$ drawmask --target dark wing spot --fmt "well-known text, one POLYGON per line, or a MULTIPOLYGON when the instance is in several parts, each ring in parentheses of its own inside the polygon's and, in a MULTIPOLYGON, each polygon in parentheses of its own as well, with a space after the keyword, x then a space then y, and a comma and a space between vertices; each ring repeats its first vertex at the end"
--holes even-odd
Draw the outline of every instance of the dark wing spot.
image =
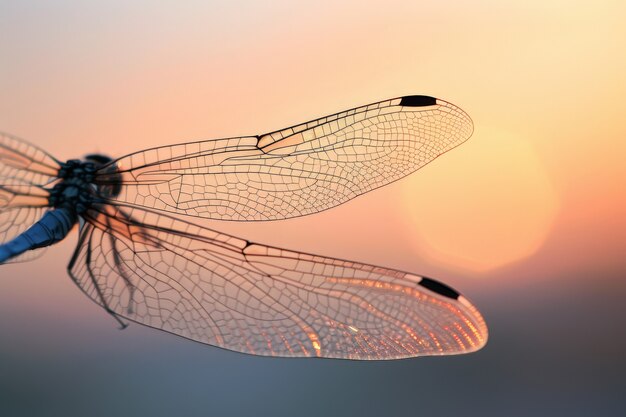
POLYGON ((423 277, 419 284, 420 285, 436 293, 449 298, 456 299, 461 295, 450 287, 437 281, 433 280, 429 278, 423 277))
POLYGON ((406 96, 401 98, 400 104, 401 106, 416 107, 431 106, 436 104, 436 98, 428 96, 418 95, 414 95, 412 96, 406 96))

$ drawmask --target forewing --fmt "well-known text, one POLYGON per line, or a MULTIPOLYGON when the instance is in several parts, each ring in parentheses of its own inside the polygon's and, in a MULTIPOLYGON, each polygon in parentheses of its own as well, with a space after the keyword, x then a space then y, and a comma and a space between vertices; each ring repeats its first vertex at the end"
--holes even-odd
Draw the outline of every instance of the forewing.
MULTIPOLYGON (((45 211, 48 203, 48 192, 43 189, 44 185, 54 180, 59 167, 58 162, 52 157, 39 148, 13 136, 0 132, 0 244, 7 242, 25 230, 41 217, 45 211)), ((40 255, 42 251, 28 251, 30 252, 8 262, 16 262, 30 260, 40 255)))
MULTIPOLYGON (((420 168, 468 139, 473 131, 472 121, 464 111, 448 102, 425 96, 407 96, 363 106, 264 135, 203 141, 151 149, 133 154, 115 161, 122 174, 123 190, 111 203, 122 203, 186 215, 223 220, 277 220, 310 214, 336 206, 359 195, 397 180, 420 168)), ((116 181, 115 177, 102 171, 98 182, 116 181)))
POLYGON ((135 209, 124 212, 110 206, 87 214, 88 223, 82 230, 80 243, 69 267, 70 274, 81 289, 99 304, 119 316, 200 342, 244 353, 273 356, 345 358, 350 359, 392 359, 428 355, 458 354, 477 350, 486 343, 487 328, 480 314, 468 300, 443 284, 408 273, 363 264, 279 249, 252 243, 178 220, 135 209))
POLYGON ((23 184, 40 185, 44 185, 56 179, 56 176, 60 167, 59 162, 43 150, 17 137, 1 132, 0 133, 0 184, 4 185, 12 180, 20 180, 23 184))

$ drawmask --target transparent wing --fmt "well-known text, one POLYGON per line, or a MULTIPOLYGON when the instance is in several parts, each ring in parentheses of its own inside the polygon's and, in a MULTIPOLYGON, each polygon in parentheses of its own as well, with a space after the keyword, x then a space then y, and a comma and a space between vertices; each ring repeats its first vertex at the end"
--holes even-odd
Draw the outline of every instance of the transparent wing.
MULTIPOLYGON (((55 159, 39 148, 13 136, 0 132, 0 244, 9 241, 41 218, 48 204, 48 192, 42 187, 55 180, 59 165, 55 159)), ((33 259, 41 255, 42 251, 37 249, 12 260, 9 262, 19 262, 33 259)))
POLYGON ((0 244, 6 242, 19 234, 41 217, 45 211, 48 204, 47 198, 48 194, 42 187, 25 184, 19 180, 13 179, 0 185, 0 244))
MULTIPOLYGON (((364 193, 397 180, 415 171, 469 138, 474 130, 469 116, 459 108, 442 100, 424 96, 406 96, 353 109, 264 135, 212 140, 155 148, 132 154, 115 161, 122 174, 123 190, 112 203, 121 203, 174 213, 223 220, 276 220, 306 215, 333 207, 364 193)), ((103 170, 98 180, 102 183, 117 180, 103 170)))
POLYGON ((44 185, 56 179, 60 165, 58 161, 47 153, 39 148, 21 139, 6 133, 0 132, 0 184, 5 184, 9 181, 18 179, 21 183, 33 185, 44 185))
MULTIPOLYGON (((0 244, 7 242, 21 233, 40 219, 48 208, 48 192, 40 186, 31 185, 17 179, 11 179, 0 185, 0 244)), ((29 251, 17 257, 4 262, 5 263, 13 263, 29 261, 37 258, 45 252, 45 248, 29 251)))
POLYGON ((182 221, 142 210, 106 206, 89 212, 75 253, 69 266, 70 274, 78 286, 91 298, 115 315, 200 342, 244 353, 273 356, 344 358, 353 359, 392 359, 428 355, 458 354, 477 350, 487 342, 487 328, 480 314, 468 300, 443 284, 409 273, 353 262, 306 254, 255 244, 182 221))

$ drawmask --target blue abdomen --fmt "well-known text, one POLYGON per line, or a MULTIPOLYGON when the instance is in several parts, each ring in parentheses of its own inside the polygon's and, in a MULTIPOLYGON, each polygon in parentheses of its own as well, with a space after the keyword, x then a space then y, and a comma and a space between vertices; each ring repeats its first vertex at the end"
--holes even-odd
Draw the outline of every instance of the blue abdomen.
POLYGON ((48 211, 41 219, 28 229, 10 241, 0 245, 0 264, 29 250, 45 247, 58 242, 65 238, 78 219, 76 212, 67 208, 62 207, 48 211))

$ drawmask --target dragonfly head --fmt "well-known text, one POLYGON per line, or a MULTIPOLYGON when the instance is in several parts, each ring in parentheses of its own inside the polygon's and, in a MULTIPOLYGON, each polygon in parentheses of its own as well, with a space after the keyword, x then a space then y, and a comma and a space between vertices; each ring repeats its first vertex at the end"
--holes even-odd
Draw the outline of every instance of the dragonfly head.
POLYGON ((121 192, 121 175, 118 171, 117 164, 110 164, 113 162, 113 158, 102 154, 89 154, 85 156, 85 160, 94 164, 101 178, 97 183, 98 194, 102 197, 108 198, 115 197, 121 192))

